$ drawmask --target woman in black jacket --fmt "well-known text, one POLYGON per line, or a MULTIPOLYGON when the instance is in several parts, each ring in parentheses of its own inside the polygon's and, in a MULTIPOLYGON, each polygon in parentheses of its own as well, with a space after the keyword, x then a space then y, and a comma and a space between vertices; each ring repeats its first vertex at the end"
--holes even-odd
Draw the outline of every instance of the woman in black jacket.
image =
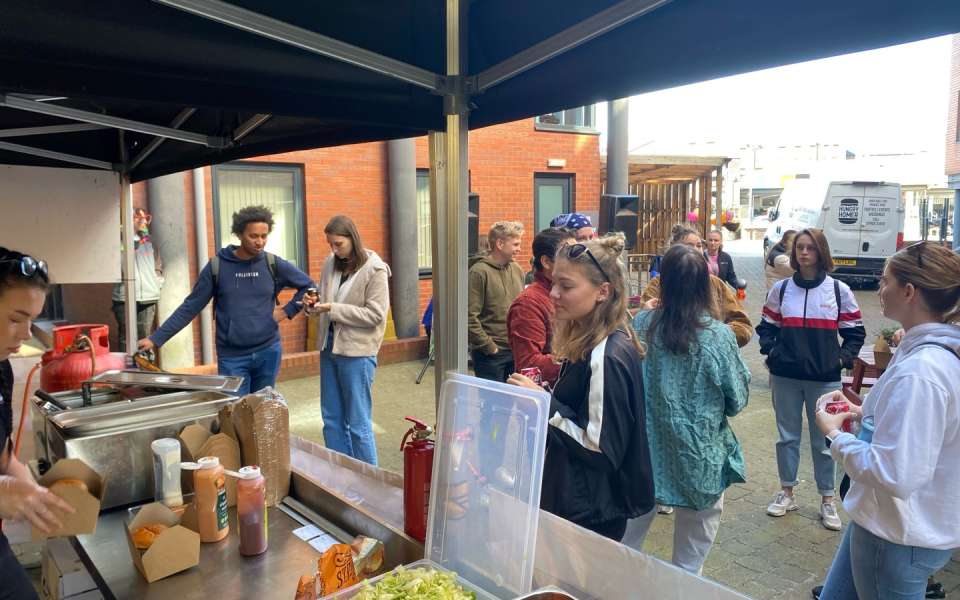
POLYGON ((731 256, 722 250, 722 233, 718 230, 714 230, 708 233, 707 240, 707 247, 706 256, 710 273, 730 285, 732 288, 737 289, 737 277, 731 256))
MULTIPOLYGON (((653 476, 646 434, 641 363, 643 353, 627 319, 624 277, 617 261, 624 247, 622 234, 564 247, 559 251, 554 265, 551 295, 556 311, 552 354, 562 362, 551 400, 548 438, 540 507, 618 542, 625 532, 627 520, 648 513, 654 506, 653 476)), ((513 374, 509 383, 537 389, 542 389, 523 375, 513 374)))
MULTIPOLYGON (((58 529, 62 514, 74 512, 62 499, 36 483, 25 465, 14 455, 11 435, 13 431, 12 412, 13 373, 7 358, 18 350, 22 342, 31 339, 31 323, 43 309, 48 280, 45 263, 28 256, 0 247, 0 519, 24 520, 40 531, 45 533, 58 529)), ((30 600, 38 598, 29 579, 18 562, 5 536, 0 531, 0 600, 30 600)))

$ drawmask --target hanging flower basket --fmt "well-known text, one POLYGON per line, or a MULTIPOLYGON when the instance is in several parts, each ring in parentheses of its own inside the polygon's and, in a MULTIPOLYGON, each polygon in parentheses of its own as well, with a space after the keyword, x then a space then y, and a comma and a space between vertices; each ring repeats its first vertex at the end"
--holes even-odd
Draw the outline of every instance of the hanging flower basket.
POLYGON ((740 230, 741 224, 738 222, 727 222, 722 225, 726 229, 731 232, 736 232, 740 230))

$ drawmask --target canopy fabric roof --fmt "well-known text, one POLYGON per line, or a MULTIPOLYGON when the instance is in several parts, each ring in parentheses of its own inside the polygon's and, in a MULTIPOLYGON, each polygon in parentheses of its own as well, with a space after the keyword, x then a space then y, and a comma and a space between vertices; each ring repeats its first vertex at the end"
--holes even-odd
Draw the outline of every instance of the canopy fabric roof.
MULTIPOLYGON (((68 167, 64 160, 21 153, 22 147, 83 157, 126 172, 135 181, 212 163, 291 150, 414 136, 443 128, 443 77, 437 91, 228 25, 159 2, 119 0, 14 0, 4 3, 0 29, 0 163, 68 167), (6 130, 77 123, 71 119, 9 107, 20 97, 63 97, 46 103, 198 133, 214 144, 168 139, 139 160, 134 160, 156 136, 130 128, 121 135, 111 126, 41 134, 6 130)), ((469 126, 481 127, 606 100, 752 70, 921 39, 960 30, 960 1, 926 0, 919 4, 893 0, 811 0, 801 3, 784 0, 657 0, 637 1, 475 0, 469 2, 467 76, 480 76, 469 84, 491 83, 491 67, 603 11, 632 4, 640 15, 472 96, 469 126)), ((356 0, 349 2, 235 0, 232 5, 362 48, 428 73, 445 72, 445 3, 441 0, 356 0)), ((204 0, 183 0, 183 4, 205 5, 204 0)))

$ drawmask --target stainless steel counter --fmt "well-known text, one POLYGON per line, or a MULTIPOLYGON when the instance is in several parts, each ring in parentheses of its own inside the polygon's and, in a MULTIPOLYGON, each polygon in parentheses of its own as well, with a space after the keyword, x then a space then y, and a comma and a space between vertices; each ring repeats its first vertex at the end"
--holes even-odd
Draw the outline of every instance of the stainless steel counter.
MULTIPOLYGON (((268 511, 268 550, 258 557, 244 557, 239 554, 239 537, 235 531, 219 543, 201 545, 200 564, 188 570, 149 584, 135 568, 131 559, 123 527, 128 510, 120 509, 101 514, 96 533, 71 539, 80 557, 93 576, 105 598, 123 600, 220 600, 246 598, 290 600, 294 597, 299 576, 315 572, 320 553, 291 533, 301 525, 279 510, 270 507, 268 511)), ((231 509, 230 523, 235 523, 235 512, 231 509)))

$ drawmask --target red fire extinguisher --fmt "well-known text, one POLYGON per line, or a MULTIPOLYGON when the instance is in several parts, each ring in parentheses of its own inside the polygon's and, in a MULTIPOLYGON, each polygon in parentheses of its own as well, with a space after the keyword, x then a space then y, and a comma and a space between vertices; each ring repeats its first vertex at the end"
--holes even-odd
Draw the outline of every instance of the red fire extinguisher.
POLYGON ((404 529, 407 534, 421 542, 425 541, 435 441, 428 438, 433 432, 432 428, 415 418, 409 416, 405 418, 414 425, 405 434, 401 443, 401 449, 404 454, 404 529))

